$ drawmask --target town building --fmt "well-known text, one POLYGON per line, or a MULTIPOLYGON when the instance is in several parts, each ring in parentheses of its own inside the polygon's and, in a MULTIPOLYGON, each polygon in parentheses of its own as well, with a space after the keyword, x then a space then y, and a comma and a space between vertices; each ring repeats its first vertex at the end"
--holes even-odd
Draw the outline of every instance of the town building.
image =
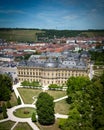
POLYGON ((19 63, 17 68, 19 81, 21 82, 25 80, 32 81, 39 81, 42 86, 47 86, 50 84, 56 84, 60 85, 65 84, 68 78, 72 76, 88 76, 89 74, 90 65, 89 67, 90 58, 89 54, 86 52, 85 51, 80 53, 74 52, 65 51, 61 53, 49 52, 43 53, 42 54, 37 56, 33 55, 30 57, 28 61, 22 61, 19 63))
POLYGON ((10 62, 14 61, 14 57, 13 56, 0 54, 0 61, 5 61, 10 62))

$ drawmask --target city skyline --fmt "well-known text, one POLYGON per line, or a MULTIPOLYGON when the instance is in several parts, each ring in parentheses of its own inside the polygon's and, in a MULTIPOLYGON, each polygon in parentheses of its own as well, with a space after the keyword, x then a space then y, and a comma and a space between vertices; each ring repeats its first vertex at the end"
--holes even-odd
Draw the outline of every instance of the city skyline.
POLYGON ((29 0, 10 0, 12 1, 6 0, 2 0, 4 1, 0 1, 0 27, 3 28, 30 28, 49 29, 60 29, 58 30, 65 29, 77 30, 96 29, 104 29, 104 22, 103 24, 104 18, 104 13, 103 15, 104 9, 104 1, 102 0, 84 0, 86 1, 80 0, 56 0, 58 1, 52 0, 38 0, 40 1, 33 0, 27 1, 29 0))

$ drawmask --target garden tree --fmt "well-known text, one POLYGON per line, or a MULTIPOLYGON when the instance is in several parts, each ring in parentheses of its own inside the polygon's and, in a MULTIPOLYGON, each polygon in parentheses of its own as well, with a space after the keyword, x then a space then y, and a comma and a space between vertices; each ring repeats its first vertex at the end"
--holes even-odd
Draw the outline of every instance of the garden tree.
MULTIPOLYGON (((100 77, 100 82, 103 86, 104 87, 104 70, 103 73, 100 77)), ((103 89, 104 89, 104 88, 103 88, 103 89)))
POLYGON ((10 99, 12 90, 12 80, 8 75, 2 74, 4 75, 0 74, 0 101, 6 101, 10 99))
POLYGON ((35 87, 41 87, 38 81, 34 81, 30 82, 25 80, 26 81, 24 81, 20 84, 23 86, 27 86, 32 87, 30 86, 35 87))
POLYGON ((79 101, 80 100, 84 97, 82 96, 86 88, 86 86, 90 84, 92 82, 88 79, 90 78, 84 77, 72 77, 68 79, 67 84, 67 93, 69 100, 70 98, 69 103, 74 101, 76 97, 77 100, 79 97, 79 101))
POLYGON ((96 130, 104 129, 104 73, 96 79, 93 83, 93 89, 94 93, 93 100, 93 111, 92 115, 93 121, 93 125, 95 129, 96 130))
POLYGON ((0 74, 0 85, 2 83, 6 85, 11 91, 12 89, 12 80, 8 75, 4 74, 0 74))
POLYGON ((8 118, 7 111, 5 103, 4 102, 2 106, 3 116, 4 118, 8 118))
POLYGON ((54 106, 53 97, 48 94, 49 93, 43 92, 39 94, 36 104, 37 110, 38 120, 40 124, 45 125, 49 125, 54 123, 55 121, 54 110, 54 106))
POLYGON ((69 116, 67 120, 62 124, 60 126, 62 130, 75 130, 73 129, 80 130, 103 130, 104 126, 104 108, 104 85, 103 83, 104 75, 103 75, 99 77, 94 78, 91 82, 88 78, 84 77, 71 77, 67 82, 67 93, 69 97, 68 103, 70 103, 70 107, 69 116))
POLYGON ((17 104, 20 105, 21 104, 21 100, 19 96, 18 96, 17 100, 17 104))
POLYGON ((53 90, 62 89, 63 87, 64 86, 59 86, 56 84, 51 84, 47 87, 49 87, 49 89, 53 90))
POLYGON ((31 118, 32 120, 32 122, 36 122, 36 115, 34 111, 31 118))
POLYGON ((7 88, 8 87, 2 84, 0 88, 0 99, 1 101, 5 101, 10 100, 11 95, 11 91, 7 88))
POLYGON ((12 107, 10 101, 8 99, 6 106, 8 107, 6 108, 11 108, 12 107))
POLYGON ((25 80, 26 81, 21 82, 21 85, 24 86, 29 86, 30 82, 25 80))
POLYGON ((67 102, 70 103, 70 108, 68 120, 67 119, 63 126, 61 126, 62 130, 67 130, 69 127, 69 130, 86 130, 91 128, 91 130, 93 129, 92 122, 91 118, 89 116, 91 111, 90 108, 91 110, 89 99, 90 101, 90 96, 86 91, 87 85, 88 87, 91 83, 92 82, 88 79, 90 78, 84 77, 72 77, 68 79, 67 84, 67 93, 68 97, 67 102))
POLYGON ((6 106, 4 102, 2 105, 2 109, 3 111, 7 111, 6 108, 6 106))
POLYGON ((13 84, 12 80, 8 75, 4 75, 4 80, 3 78, 5 86, 7 86, 9 89, 10 90, 12 91, 12 84, 13 84))
POLYGON ((33 81, 32 83, 31 81, 31 86, 36 87, 41 87, 38 81, 33 81))
POLYGON ((95 129, 96 130, 101 129, 99 128, 104 128, 104 107, 102 105, 102 101, 101 103, 100 98, 97 97, 95 101, 98 103, 95 103, 93 112, 92 116, 93 120, 93 125, 95 129))

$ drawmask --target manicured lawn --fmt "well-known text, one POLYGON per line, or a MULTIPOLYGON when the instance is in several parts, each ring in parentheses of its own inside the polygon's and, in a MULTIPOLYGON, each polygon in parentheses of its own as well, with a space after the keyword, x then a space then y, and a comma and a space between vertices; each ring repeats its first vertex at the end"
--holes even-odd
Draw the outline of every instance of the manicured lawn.
POLYGON ((66 96, 66 91, 53 91, 49 90, 46 92, 55 98, 53 99, 56 99, 66 96))
POLYGON ((64 100, 59 101, 55 103, 55 113, 63 114, 67 115, 69 112, 69 107, 70 105, 66 102, 65 98, 64 100))
POLYGON ((96 69, 98 70, 94 70, 94 74, 95 76, 99 76, 103 74, 104 70, 104 69, 96 69))
MULTIPOLYGON (((34 101, 32 97, 40 95, 39 94, 40 92, 41 94, 42 90, 33 89, 23 88, 18 88, 18 90, 25 104, 30 104, 34 102, 34 101)), ((50 90, 46 91, 47 93, 54 97, 54 99, 56 99, 60 98, 64 96, 66 96, 66 92, 64 91, 53 91, 50 90)))
POLYGON ((104 71, 104 65, 95 65, 93 66, 94 72, 94 76, 100 76, 104 71))
POLYGON ((24 123, 19 122, 13 130, 33 130, 28 123, 24 122, 24 123))
POLYGON ((18 90, 25 104, 30 104, 34 102, 33 98, 31 97, 38 96, 41 91, 42 93, 42 90, 33 89, 23 88, 18 88, 18 90))
POLYGON ((12 106, 16 106, 17 104, 17 100, 16 96, 14 92, 12 92, 11 97, 11 98, 10 102, 12 106))
POLYGON ((44 126, 39 124, 38 122, 36 123, 37 125, 40 129, 41 130, 60 130, 60 128, 58 126, 58 121, 56 120, 55 124, 48 126, 44 126))
POLYGON ((6 121, 1 123, 0 124, 0 130, 11 130, 12 126, 16 123, 12 121, 6 121))
POLYGON ((1 114, 0 112, 0 120, 4 119, 3 116, 2 112, 1 114))
POLYGON ((30 118, 31 117, 33 112, 35 112, 35 109, 33 108, 27 107, 22 108, 16 109, 16 111, 12 113, 16 116, 22 118, 30 118))

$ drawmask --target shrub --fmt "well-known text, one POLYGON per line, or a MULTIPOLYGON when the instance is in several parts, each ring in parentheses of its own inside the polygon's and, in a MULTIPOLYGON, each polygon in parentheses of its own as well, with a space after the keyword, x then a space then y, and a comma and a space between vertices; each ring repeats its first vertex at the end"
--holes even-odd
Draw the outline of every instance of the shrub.
POLYGON ((19 106, 21 104, 21 100, 19 96, 18 95, 17 102, 19 106))
POLYGON ((6 118, 8 118, 6 107, 5 103, 3 103, 2 109, 3 113, 3 117, 6 118))
POLYGON ((6 106, 8 107, 6 108, 11 108, 12 107, 10 102, 8 100, 6 106))
POLYGON ((32 122, 36 122, 36 115, 33 111, 32 118, 31 117, 32 121, 32 122))

